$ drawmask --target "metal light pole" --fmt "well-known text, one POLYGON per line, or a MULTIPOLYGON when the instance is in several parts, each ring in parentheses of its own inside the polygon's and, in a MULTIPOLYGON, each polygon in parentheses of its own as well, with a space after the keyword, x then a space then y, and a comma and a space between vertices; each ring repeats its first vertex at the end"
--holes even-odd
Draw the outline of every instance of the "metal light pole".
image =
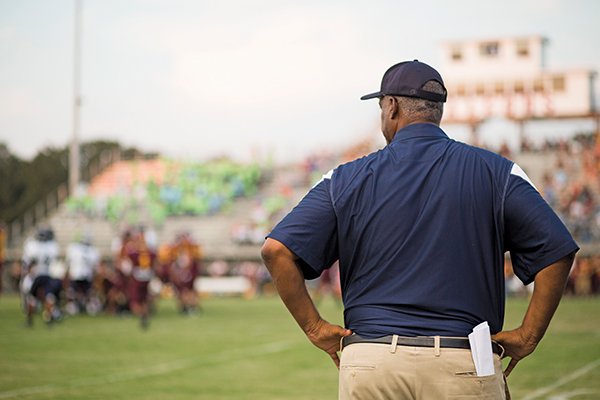
POLYGON ((69 192, 71 196, 75 195, 80 179, 80 148, 79 144, 80 128, 80 119, 81 97, 80 91, 81 71, 81 42, 82 20, 82 0, 75 0, 75 16, 74 49, 74 69, 73 73, 74 81, 73 128, 73 134, 70 146, 69 159, 69 192))

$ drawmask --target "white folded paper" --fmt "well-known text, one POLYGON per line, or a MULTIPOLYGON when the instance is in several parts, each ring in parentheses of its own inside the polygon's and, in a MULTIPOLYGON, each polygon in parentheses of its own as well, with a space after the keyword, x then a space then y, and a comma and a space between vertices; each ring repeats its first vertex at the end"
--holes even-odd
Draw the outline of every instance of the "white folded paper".
POLYGON ((487 376, 495 374, 494 367, 494 363, 491 342, 491 336, 489 326, 486 320, 472 329, 472 333, 468 335, 473 360, 476 368, 477 376, 487 376))

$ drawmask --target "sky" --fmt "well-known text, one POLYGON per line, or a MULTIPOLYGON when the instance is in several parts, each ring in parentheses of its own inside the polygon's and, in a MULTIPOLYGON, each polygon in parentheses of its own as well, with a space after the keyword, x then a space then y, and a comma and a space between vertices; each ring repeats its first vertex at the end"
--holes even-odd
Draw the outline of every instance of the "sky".
MULTIPOLYGON (((600 71, 599 0, 517 0, 495 1, 463 0, 450 1, 360 0, 251 0, 83 0, 81 140, 112 140, 169 156, 198 160, 224 155, 242 159, 270 156, 281 162, 296 160, 312 152, 339 149, 379 132, 379 110, 376 101, 360 102, 359 96, 378 90, 383 71, 396 62, 418 58, 443 71, 441 63, 441 43, 447 41, 537 35, 548 37, 547 64, 549 68, 587 68, 600 71)), ((66 146, 73 136, 74 0, 0 0, 0 140, 21 157, 29 158, 46 146, 66 146)), ((481 128, 484 141, 498 140, 499 132, 515 137, 517 128, 503 121, 481 128)), ((588 126, 586 121, 575 126, 557 122, 537 128, 548 134, 563 135, 588 126)), ((464 127, 449 127, 446 132, 460 140, 467 139, 464 127)))

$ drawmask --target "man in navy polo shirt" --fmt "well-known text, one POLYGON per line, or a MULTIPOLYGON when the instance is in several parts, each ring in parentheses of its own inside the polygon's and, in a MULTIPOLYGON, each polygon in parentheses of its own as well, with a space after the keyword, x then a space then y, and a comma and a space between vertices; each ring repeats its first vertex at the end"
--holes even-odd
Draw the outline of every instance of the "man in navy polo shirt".
POLYGON ((557 216, 542 198, 524 172, 516 164, 493 153, 449 139, 439 126, 447 93, 440 73, 418 60, 395 64, 383 75, 381 90, 360 99, 379 98, 382 132, 388 144, 384 149, 331 170, 269 234, 261 253, 284 303, 312 343, 328 353, 340 370, 340 399, 442 399, 466 395, 505 400, 506 390, 500 356, 512 358, 504 374, 508 375, 520 359, 530 354, 542 338, 560 300, 578 246, 557 216), (313 279, 339 259, 344 309, 345 329, 322 320, 306 289, 303 279, 313 279), (509 250, 516 275, 526 284, 535 282, 535 289, 522 324, 516 330, 502 331, 504 312, 504 253, 509 250), (494 340, 493 375, 474 377, 476 373, 467 337, 474 327, 486 320, 494 340), (339 361, 340 341, 344 350, 339 361))

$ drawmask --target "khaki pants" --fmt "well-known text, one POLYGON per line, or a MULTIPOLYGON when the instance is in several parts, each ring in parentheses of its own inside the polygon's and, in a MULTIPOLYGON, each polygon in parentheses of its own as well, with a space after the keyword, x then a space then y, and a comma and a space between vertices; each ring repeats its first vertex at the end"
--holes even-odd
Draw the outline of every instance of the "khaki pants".
POLYGON ((383 399, 405 400, 483 399, 506 400, 505 385, 500 358, 494 354, 495 374, 487 377, 477 377, 470 350, 462 349, 397 346, 393 348, 391 344, 355 343, 344 348, 341 357, 339 381, 339 400, 360 399, 368 400, 383 399))

